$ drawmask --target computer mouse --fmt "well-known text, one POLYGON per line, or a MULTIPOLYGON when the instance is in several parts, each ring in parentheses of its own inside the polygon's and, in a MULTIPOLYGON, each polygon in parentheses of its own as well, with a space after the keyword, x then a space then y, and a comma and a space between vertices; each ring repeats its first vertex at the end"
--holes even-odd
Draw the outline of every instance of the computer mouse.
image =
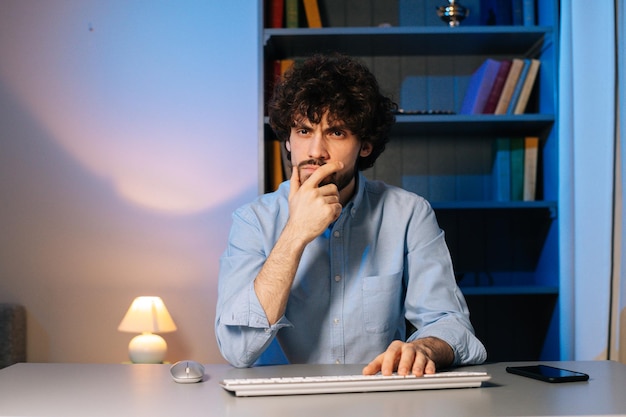
POLYGON ((175 382, 180 383, 195 383, 199 382, 203 379, 205 370, 203 365, 195 361, 191 360, 184 360, 176 362, 170 369, 170 372, 175 382))

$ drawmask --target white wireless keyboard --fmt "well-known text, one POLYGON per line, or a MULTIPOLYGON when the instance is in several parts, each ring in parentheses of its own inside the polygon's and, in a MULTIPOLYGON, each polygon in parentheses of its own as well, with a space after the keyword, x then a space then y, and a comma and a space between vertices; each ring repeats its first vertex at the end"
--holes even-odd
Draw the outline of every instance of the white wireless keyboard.
POLYGON ((392 375, 384 376, 379 374, 366 376, 362 375, 264 378, 230 379, 225 379, 219 383, 224 389, 234 392, 236 396, 258 396, 281 395, 337 393, 361 392, 415 390, 480 387, 483 381, 488 381, 492 377, 485 372, 477 372, 453 371, 426 375, 421 377, 392 375))

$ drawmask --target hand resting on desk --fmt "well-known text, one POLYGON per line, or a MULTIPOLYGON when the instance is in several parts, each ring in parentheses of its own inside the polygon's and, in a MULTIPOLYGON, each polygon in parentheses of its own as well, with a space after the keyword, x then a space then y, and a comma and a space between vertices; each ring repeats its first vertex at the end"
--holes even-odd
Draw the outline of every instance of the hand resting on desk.
POLYGON ((447 343, 440 339, 432 337, 421 339, 410 342, 403 342, 399 340, 393 341, 389 346, 386 351, 380 354, 363 369, 363 374, 368 375, 372 375, 380 372, 384 375, 390 375, 395 372, 401 375, 407 375, 411 373, 417 376, 421 376, 424 374, 434 374, 438 367, 443 368, 451 365, 454 359, 454 354, 452 349, 447 343))

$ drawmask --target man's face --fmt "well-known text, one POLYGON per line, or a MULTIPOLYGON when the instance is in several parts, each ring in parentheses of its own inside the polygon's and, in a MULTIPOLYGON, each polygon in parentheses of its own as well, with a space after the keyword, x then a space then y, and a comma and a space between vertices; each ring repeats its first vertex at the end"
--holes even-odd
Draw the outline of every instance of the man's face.
POLYGON ((286 145, 291 154, 291 163, 298 168, 300 181, 303 184, 317 168, 329 162, 340 161, 345 165, 343 169, 325 178, 319 186, 331 183, 335 183, 340 191, 350 185, 355 178, 356 168, 356 161, 359 156, 368 156, 371 152, 371 145, 367 143, 362 144, 358 138, 339 121, 328 122, 326 113, 319 124, 312 124, 306 119, 298 120, 292 128, 289 140, 286 145))

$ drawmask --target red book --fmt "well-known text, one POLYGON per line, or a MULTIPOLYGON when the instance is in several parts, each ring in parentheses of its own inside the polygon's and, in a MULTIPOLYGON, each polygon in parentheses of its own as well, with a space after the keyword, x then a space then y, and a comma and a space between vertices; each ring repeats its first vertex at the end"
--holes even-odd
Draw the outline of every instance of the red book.
POLYGON ((284 21, 285 0, 266 0, 266 27, 271 28, 284 28, 283 19, 284 21))
POLYGON ((496 60, 488 58, 483 63, 471 76, 463 102, 461 106, 460 114, 481 114, 483 110, 493 84, 500 66, 500 62, 496 60))
POLYGON ((482 112, 484 114, 494 114, 497 105, 505 83, 511 66, 512 62, 511 60, 502 60, 498 72, 494 81, 493 85, 482 112))

